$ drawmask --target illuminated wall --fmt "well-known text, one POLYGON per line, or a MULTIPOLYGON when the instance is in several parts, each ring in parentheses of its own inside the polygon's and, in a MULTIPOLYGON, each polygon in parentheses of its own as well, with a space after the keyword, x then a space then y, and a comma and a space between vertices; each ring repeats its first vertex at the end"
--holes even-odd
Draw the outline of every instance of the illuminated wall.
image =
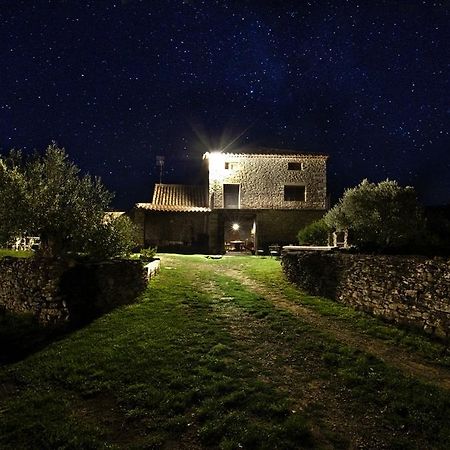
POLYGON ((224 207, 223 184, 236 184, 240 185, 239 200, 239 209, 326 209, 326 156, 320 155, 277 155, 237 154, 212 152, 205 154, 209 167, 209 192, 210 208, 215 209, 220 209, 224 207), (305 186, 305 198, 301 200, 286 200, 286 186, 305 186))

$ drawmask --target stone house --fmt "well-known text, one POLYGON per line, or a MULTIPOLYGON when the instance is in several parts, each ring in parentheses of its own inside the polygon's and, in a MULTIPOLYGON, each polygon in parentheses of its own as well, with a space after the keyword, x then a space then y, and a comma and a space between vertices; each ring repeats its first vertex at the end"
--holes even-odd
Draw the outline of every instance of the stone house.
POLYGON ((219 152, 208 152, 203 155, 205 183, 198 185, 155 184, 152 203, 137 203, 130 214, 140 229, 141 243, 146 246, 157 246, 159 250, 163 250, 221 253, 225 251, 267 251, 270 245, 284 245, 296 242, 299 229, 323 216, 327 208, 326 175, 327 156, 322 154, 309 154, 277 149, 258 149, 251 151, 231 153, 219 152))

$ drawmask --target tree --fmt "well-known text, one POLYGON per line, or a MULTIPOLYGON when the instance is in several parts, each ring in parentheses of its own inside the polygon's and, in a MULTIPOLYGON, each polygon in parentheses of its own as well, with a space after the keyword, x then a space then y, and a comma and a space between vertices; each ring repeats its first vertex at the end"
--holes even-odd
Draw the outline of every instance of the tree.
MULTIPOLYGON (((7 157, 0 160, 0 236, 5 239, 24 234, 41 236, 41 253, 45 256, 54 256, 71 251, 76 252, 89 250, 89 246, 101 247, 99 229, 105 232, 104 213, 108 208, 113 196, 102 184, 99 178, 94 178, 88 175, 81 176, 79 168, 70 161, 65 151, 53 143, 47 149, 44 155, 35 154, 27 159, 18 151, 11 151, 7 157)), ((109 223, 109 231, 114 235, 114 225, 109 223)), ((115 232, 115 237, 121 234, 115 232)))
POLYGON ((361 248, 369 248, 382 250, 403 248, 416 243, 424 228, 424 221, 422 212, 417 200, 416 193, 412 187, 402 187, 395 181, 386 180, 377 184, 371 183, 367 180, 363 180, 358 186, 346 190, 343 196, 339 201, 325 216, 325 222, 331 228, 337 231, 350 230, 353 242, 361 248))
POLYGON ((136 245, 138 232, 137 228, 128 216, 122 215, 118 217, 112 217, 107 214, 102 223, 94 229, 92 234, 89 239, 85 241, 85 245, 82 249, 85 253, 99 257, 112 257, 120 255, 129 255, 136 245))
POLYGON ((19 168, 17 164, 21 157, 21 153, 17 151, 12 150, 7 158, 0 159, 0 241, 4 244, 12 237, 21 234, 23 229, 23 224, 27 222, 27 184, 23 173, 19 168))
POLYGON ((329 229, 323 218, 314 222, 301 229, 298 233, 298 240, 301 245, 314 245, 323 246, 328 244, 328 239, 329 229))

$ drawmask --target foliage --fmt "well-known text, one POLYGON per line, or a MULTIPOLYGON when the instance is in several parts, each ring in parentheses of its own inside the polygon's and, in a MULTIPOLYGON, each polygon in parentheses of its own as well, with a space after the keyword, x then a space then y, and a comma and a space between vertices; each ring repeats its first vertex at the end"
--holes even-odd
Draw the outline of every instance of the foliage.
POLYGON ((84 243, 80 243, 80 250, 90 255, 100 258, 106 258, 124 256, 128 256, 137 244, 137 228, 128 216, 122 215, 118 217, 108 218, 96 226, 89 237, 84 243))
POLYGON ((27 183, 21 166, 22 156, 19 151, 11 150, 10 154, 5 158, 0 160, 0 234, 1 244, 5 244, 11 237, 22 234, 24 226, 29 220, 27 210, 29 207, 29 199, 30 195, 27 191, 27 183))
POLYGON ((298 240, 301 245, 315 245, 322 246, 327 245, 328 239, 329 229, 323 218, 314 222, 301 229, 298 233, 298 240))
POLYGON ((424 229, 424 221, 422 212, 417 200, 416 193, 412 187, 402 187, 395 181, 386 180, 377 184, 371 183, 367 180, 363 180, 358 186, 346 190, 338 203, 325 216, 325 222, 330 228, 340 231, 347 229, 351 232, 353 243, 362 248, 379 249, 383 250, 404 248, 409 245, 414 245, 424 229))
POLYGON ((123 221, 111 223, 104 223, 104 213, 108 208, 113 195, 105 189, 99 178, 80 175, 80 169, 70 161, 64 150, 59 148, 54 143, 47 148, 44 155, 35 154, 27 158, 19 151, 12 150, 8 156, 0 160, 0 236, 5 240, 18 235, 36 235, 41 237, 41 253, 46 256, 52 256, 70 251, 76 252, 88 250, 98 254, 103 253, 113 255, 121 252, 127 244, 119 242, 121 236, 126 238, 129 234, 123 221), (112 248, 105 248, 100 252, 101 245, 112 248))
POLYGON ((141 249, 140 254, 140 259, 144 261, 149 261, 153 260, 156 254, 157 250, 157 248, 155 247, 148 247, 150 248, 141 249))

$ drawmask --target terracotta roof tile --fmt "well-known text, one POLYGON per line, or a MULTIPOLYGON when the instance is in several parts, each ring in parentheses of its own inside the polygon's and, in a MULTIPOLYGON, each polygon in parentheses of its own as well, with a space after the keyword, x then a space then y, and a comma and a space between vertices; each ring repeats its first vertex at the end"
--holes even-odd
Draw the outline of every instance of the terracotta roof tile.
POLYGON ((197 207, 207 207, 206 194, 206 187, 198 185, 159 184, 156 184, 154 190, 153 199, 152 203, 160 205, 182 206, 197 207))
POLYGON ((143 209, 159 211, 173 211, 196 212, 206 212, 211 210, 207 206, 207 196, 205 186, 195 185, 161 184, 156 184, 154 190, 152 203, 138 203, 136 206, 143 209))

